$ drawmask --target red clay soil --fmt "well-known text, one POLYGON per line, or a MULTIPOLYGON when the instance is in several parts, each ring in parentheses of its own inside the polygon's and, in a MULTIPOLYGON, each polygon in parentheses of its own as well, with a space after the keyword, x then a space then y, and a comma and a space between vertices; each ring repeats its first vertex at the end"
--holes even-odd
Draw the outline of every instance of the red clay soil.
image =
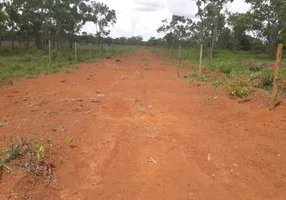
POLYGON ((153 54, 146 50, 141 49, 121 57, 121 63, 111 59, 101 60, 95 63, 84 63, 80 65, 81 69, 74 71, 70 74, 60 73, 41 77, 37 79, 19 81, 0 92, 0 122, 9 124, 0 128, 0 147, 5 148, 9 140, 18 136, 24 136, 30 138, 36 133, 39 138, 51 137, 50 158, 55 166, 56 184, 47 186, 43 183, 32 183, 24 172, 4 173, 0 185, 0 199, 22 199, 105 200, 115 199, 134 200, 235 200, 286 200, 286 109, 282 107, 270 112, 267 107, 268 98, 262 95, 242 104, 228 96, 224 88, 215 88, 209 83, 189 84, 189 80, 182 76, 188 71, 183 69, 179 79, 176 67, 172 66, 165 57, 153 54), (76 102, 71 99, 100 100, 100 103, 90 102, 76 102), (66 141, 67 136, 72 137, 75 148, 70 148, 66 141))

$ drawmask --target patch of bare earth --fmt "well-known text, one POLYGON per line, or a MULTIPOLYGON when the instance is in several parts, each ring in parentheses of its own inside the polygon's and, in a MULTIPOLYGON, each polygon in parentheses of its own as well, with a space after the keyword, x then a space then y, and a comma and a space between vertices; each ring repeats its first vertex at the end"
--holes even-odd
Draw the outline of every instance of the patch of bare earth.
MULTIPOLYGON (((286 194, 286 110, 283 104, 273 112, 267 109, 268 98, 262 93, 248 102, 242 103, 230 98, 223 88, 215 88, 209 83, 200 83, 199 88, 183 77, 177 78, 177 69, 169 64, 165 57, 152 54, 145 50, 141 49, 120 58, 121 62, 115 62, 115 59, 102 60, 96 63, 82 63, 80 69, 70 74, 61 73, 42 77, 38 79, 19 81, 0 92, 0 123, 6 124, 0 128, 0 147, 5 148, 10 139, 20 136, 31 138, 36 132, 39 139, 51 138, 51 146, 49 153, 50 162, 55 166, 54 173, 57 182, 51 185, 31 179, 26 172, 16 170, 11 173, 3 173, 0 185, 0 199, 104 199, 143 200, 147 199, 162 200, 188 199, 225 200, 252 199, 285 200, 286 194), (67 136, 72 138, 73 149, 66 141, 67 136)), ((185 69, 180 74, 187 73, 185 69)))

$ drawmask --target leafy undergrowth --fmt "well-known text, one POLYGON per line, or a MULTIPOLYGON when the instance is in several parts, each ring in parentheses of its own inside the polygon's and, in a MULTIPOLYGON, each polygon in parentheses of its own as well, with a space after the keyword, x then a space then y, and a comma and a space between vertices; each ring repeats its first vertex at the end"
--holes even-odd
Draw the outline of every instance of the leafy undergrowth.
POLYGON ((45 143, 41 142, 40 140, 34 139, 27 140, 19 136, 17 139, 11 141, 8 147, 5 149, 0 150, 0 169, 1 171, 0 176, 6 170, 7 173, 13 173, 13 171, 17 170, 26 172, 34 178, 38 177, 42 177, 49 183, 55 180, 54 173, 54 165, 49 161, 48 152, 50 145, 50 139, 46 139, 45 143))
MULTIPOLYGON (((183 49, 181 59, 188 61, 196 67, 192 66, 194 73, 189 75, 188 77, 203 82, 209 81, 216 87, 225 85, 226 90, 233 96, 241 97, 245 97, 251 94, 250 87, 257 87, 265 90, 271 92, 273 86, 273 82, 274 74, 273 66, 275 62, 274 60, 269 60, 267 55, 263 54, 256 54, 248 52, 233 52, 226 50, 218 50, 216 53, 215 58, 211 59, 204 57, 203 62, 204 69, 202 78, 197 75, 197 70, 199 62, 199 50, 192 48, 190 49, 183 49), (208 75, 207 71, 222 75, 218 78, 214 75, 208 75), (238 80, 244 80, 242 81, 236 81, 238 80)), ((280 76, 281 86, 279 90, 279 96, 285 95, 286 91, 286 68, 284 63, 282 63, 280 76)), ((178 58, 177 53, 174 48, 172 55, 173 58, 178 58)), ((166 55, 169 51, 163 51, 166 55)), ((175 61, 172 61, 173 64, 175 61)))
POLYGON ((227 89, 227 90, 231 96, 233 96, 241 98, 246 97, 250 95, 250 90, 248 84, 240 80, 235 80, 228 84, 227 89))

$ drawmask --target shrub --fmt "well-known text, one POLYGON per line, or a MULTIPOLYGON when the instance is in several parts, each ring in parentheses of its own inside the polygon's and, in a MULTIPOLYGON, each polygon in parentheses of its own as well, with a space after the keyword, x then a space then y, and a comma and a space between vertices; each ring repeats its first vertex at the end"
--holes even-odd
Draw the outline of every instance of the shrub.
POLYGON ((212 84, 217 87, 221 85, 225 84, 226 81, 224 80, 215 80, 212 84))
POLYGON ((231 94, 229 95, 235 96, 240 98, 249 96, 250 95, 250 91, 247 84, 244 82, 240 80, 236 80, 232 82, 227 86, 227 91, 231 94))
POLYGON ((268 87, 273 85, 274 75, 273 71, 269 69, 264 69, 261 74, 260 81, 260 85, 264 87, 268 87))
POLYGON ((209 65, 212 70, 219 73, 229 74, 234 70, 232 69, 236 66, 234 66, 235 63, 227 61, 222 61, 218 62, 214 62, 213 65, 211 62, 209 65))
POLYGON ((208 77, 201 76, 200 78, 200 76, 195 79, 198 81, 205 82, 209 81, 208 77))

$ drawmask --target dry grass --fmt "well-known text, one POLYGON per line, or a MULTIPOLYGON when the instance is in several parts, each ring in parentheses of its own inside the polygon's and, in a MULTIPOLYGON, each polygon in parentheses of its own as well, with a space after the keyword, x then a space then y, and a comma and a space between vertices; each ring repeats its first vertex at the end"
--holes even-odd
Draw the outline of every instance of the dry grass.
POLYGON ((1 150, 0 159, 1 171, 0 175, 2 175, 4 168, 10 173, 16 170, 25 171, 33 177, 44 177, 50 183, 54 178, 54 172, 53 174, 54 165, 48 161, 48 149, 50 141, 46 141, 43 145, 39 140, 35 139, 26 140, 22 137, 18 137, 17 139, 11 140, 9 144, 7 149, 1 150))

